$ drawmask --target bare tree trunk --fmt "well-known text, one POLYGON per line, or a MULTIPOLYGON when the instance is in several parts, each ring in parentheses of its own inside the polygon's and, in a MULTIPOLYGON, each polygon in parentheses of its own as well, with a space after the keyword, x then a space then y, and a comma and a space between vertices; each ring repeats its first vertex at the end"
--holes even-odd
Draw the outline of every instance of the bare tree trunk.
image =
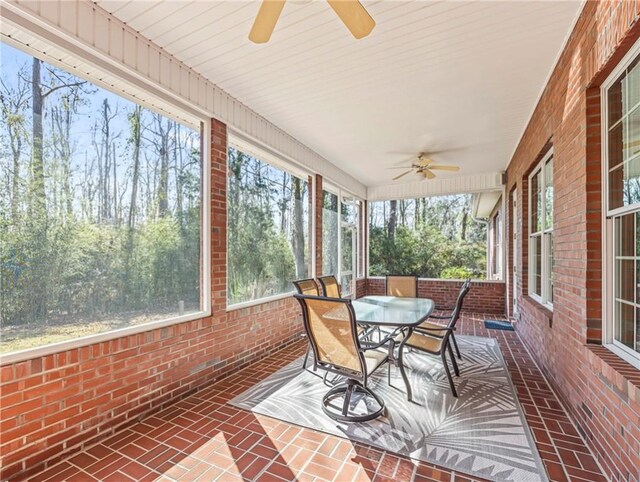
POLYGON ((137 195, 140 166, 141 125, 141 107, 137 105, 129 118, 131 129, 131 141, 133 148, 133 163, 132 186, 128 219, 128 228, 133 229, 135 224, 136 210, 137 195))
POLYGON ((390 212, 388 226, 388 235, 390 239, 395 240, 396 229, 397 225, 397 200, 390 200, 390 212))
POLYGON ((157 130, 156 134, 159 138, 159 146, 158 150, 160 165, 160 172, 157 193, 158 214, 160 218, 165 217, 168 213, 168 194, 169 146, 169 138, 171 127, 171 121, 167 121, 166 129, 162 124, 162 117, 156 114, 156 124, 157 130))
POLYGON ((462 241, 466 241, 467 233, 468 216, 468 212, 465 208, 463 211, 461 225, 461 232, 460 236, 462 241))
POLYGON ((43 114, 43 97, 41 85, 41 61, 35 58, 33 59, 32 76, 32 144, 31 178, 30 201, 32 211, 36 218, 45 225, 46 217, 46 199, 44 173, 43 148, 43 126, 42 122, 43 114))
POLYGON ((293 238, 292 242, 296 268, 296 275, 298 279, 302 278, 307 276, 307 267, 305 261, 304 250, 305 246, 304 237, 303 212, 304 208, 303 203, 303 189, 302 182, 297 178, 292 176, 293 188, 293 217, 294 221, 293 238))
POLYGON ((280 224, 280 233, 283 234, 286 232, 286 215, 288 208, 288 201, 286 195, 287 177, 287 173, 283 171, 282 186, 282 202, 280 208, 281 217, 280 224))

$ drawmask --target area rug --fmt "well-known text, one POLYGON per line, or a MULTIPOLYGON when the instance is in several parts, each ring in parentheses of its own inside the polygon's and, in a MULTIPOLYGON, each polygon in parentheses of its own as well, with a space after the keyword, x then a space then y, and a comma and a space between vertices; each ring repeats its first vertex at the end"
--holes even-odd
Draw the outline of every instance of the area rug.
POLYGON ((454 378, 460 398, 452 397, 440 359, 416 352, 406 354, 405 362, 413 391, 413 402, 408 402, 399 369, 392 367, 391 387, 387 383, 386 367, 382 367, 370 380, 369 386, 386 402, 386 415, 366 423, 338 423, 327 417, 321 410, 321 399, 329 388, 323 383, 320 373, 302 369, 302 357, 231 400, 232 405, 294 424, 342 437, 471 475, 497 481, 535 482, 548 480, 540 458, 516 396, 497 341, 491 338, 458 336, 457 340, 464 359, 460 363, 461 376, 454 378))
POLYGON ((489 329, 493 329, 509 331, 515 331, 512 324, 506 320, 484 320, 485 328, 489 329))

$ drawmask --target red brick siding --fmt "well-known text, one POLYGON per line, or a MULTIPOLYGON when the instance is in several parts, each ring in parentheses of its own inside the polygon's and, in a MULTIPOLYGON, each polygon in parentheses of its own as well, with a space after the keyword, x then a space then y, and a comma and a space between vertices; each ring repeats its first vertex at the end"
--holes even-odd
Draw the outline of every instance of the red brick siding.
POLYGON ((316 244, 315 261, 316 277, 323 276, 323 241, 322 237, 323 227, 323 177, 317 174, 315 177, 316 186, 315 184, 315 238, 316 244))
MULTIPOLYGON (((505 284, 501 282, 472 281, 470 290, 465 299, 462 311, 493 314, 503 317, 505 312, 505 284)), ((436 306, 445 307, 454 306, 462 281, 444 280, 418 279, 418 296, 434 299, 436 306)), ((367 295, 385 295, 385 278, 367 278, 367 295)))
POLYGON ((360 298, 367 295, 367 279, 364 278, 356 280, 356 298, 360 298))
POLYGON ((226 312, 226 125, 213 120, 211 159, 212 164, 211 197, 212 316, 5 366, 1 368, 0 428, 2 432, 0 446, 2 471, 0 479, 4 480, 21 472, 25 475, 51 465, 66 455, 113 433, 115 429, 137 421, 141 417, 193 392, 200 387, 270 353, 297 338, 302 329, 298 305, 292 297, 248 308, 226 312))
MULTIPOLYGON (((519 316, 516 328, 574 418, 609 477, 617 481, 640 481, 640 396, 636 384, 630 381, 638 379, 639 371, 620 360, 604 348, 585 345, 589 341, 601 341, 602 308, 600 128, 599 85, 640 34, 640 2, 604 1, 587 2, 507 169, 507 193, 517 186, 520 230, 518 258, 521 286, 516 287, 519 298, 519 316), (527 176, 550 144, 554 150, 554 312, 550 312, 527 296, 527 199, 528 195, 527 176)), ((511 238, 511 223, 506 224, 511 238)))

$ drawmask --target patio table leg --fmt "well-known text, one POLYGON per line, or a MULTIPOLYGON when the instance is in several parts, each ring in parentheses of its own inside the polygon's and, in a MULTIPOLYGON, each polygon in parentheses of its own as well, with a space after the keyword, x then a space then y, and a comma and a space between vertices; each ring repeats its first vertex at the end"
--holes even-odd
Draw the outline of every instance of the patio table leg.
POLYGON ((405 371, 403 360, 403 353, 404 347, 406 343, 411 336, 413 332, 413 328, 409 328, 405 337, 399 345, 397 363, 401 373, 407 392, 407 397, 408 401, 412 401, 412 392, 409 380, 407 375, 405 371))

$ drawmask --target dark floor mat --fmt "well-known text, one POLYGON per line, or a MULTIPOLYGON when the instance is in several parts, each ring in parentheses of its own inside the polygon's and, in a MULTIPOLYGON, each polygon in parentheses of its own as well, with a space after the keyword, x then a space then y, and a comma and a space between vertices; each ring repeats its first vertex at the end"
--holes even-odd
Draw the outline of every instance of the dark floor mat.
POLYGON ((505 320, 485 320, 484 322, 486 329, 496 329, 500 330, 515 331, 512 325, 509 321, 505 320))

